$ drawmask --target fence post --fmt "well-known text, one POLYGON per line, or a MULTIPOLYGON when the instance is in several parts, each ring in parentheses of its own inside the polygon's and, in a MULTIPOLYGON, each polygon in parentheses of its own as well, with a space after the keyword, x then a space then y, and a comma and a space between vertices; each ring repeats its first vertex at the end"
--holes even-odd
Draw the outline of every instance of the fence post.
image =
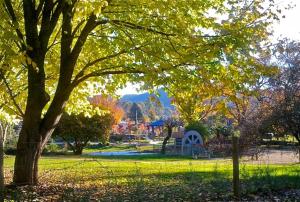
POLYGON ((4 138, 3 139, 4 135, 5 134, 0 134, 0 202, 4 201, 5 196, 4 195, 4 146, 3 142, 4 138))
POLYGON ((240 196, 240 187, 239 170, 239 154, 238 147, 239 145, 238 141, 239 137, 234 135, 232 137, 232 151, 233 169, 233 191, 234 197, 238 199, 240 196))

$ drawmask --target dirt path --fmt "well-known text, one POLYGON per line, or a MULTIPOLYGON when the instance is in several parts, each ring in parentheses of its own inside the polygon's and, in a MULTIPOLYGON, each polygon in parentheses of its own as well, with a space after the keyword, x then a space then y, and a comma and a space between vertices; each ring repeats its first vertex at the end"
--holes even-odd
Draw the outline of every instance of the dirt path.
POLYGON ((260 155, 258 160, 252 160, 251 157, 246 157, 244 161, 249 162, 255 163, 272 164, 281 164, 298 163, 299 161, 298 153, 297 155, 294 151, 286 150, 267 150, 260 154, 260 155))

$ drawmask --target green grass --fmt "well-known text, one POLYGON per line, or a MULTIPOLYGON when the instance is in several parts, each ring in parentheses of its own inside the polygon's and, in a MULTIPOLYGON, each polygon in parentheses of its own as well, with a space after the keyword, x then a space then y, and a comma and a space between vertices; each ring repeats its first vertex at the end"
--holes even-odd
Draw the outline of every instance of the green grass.
POLYGON ((103 146, 93 145, 88 147, 83 150, 83 153, 102 152, 120 151, 127 151, 136 150, 136 147, 133 145, 123 145, 107 146, 103 146))
MULTIPOLYGON (((115 201, 121 200, 140 201, 167 201, 173 199, 188 200, 197 200, 199 194, 213 200, 230 199, 231 195, 231 187, 232 169, 230 160, 194 160, 188 157, 152 155, 148 156, 99 157, 89 158, 85 156, 79 157, 74 156, 60 157, 43 157, 40 161, 40 180, 42 184, 46 184, 50 187, 61 187, 53 193, 49 190, 47 195, 59 195, 60 199, 66 200, 76 196, 81 199, 85 197, 89 200, 93 197, 100 197, 104 200, 115 201)), ((240 168, 241 172, 241 179, 244 195, 265 191, 295 188, 300 188, 300 164, 286 165, 270 165, 242 164, 240 168)), ((5 161, 6 172, 8 172, 13 168, 14 157, 7 157, 5 161)), ((39 194, 39 190, 31 193, 39 194)), ((107 150, 112 149, 108 147, 107 150)))
POLYGON ((274 136, 272 139, 273 141, 277 141, 292 142, 297 143, 297 140, 292 135, 288 135, 284 137, 275 138, 274 136))
POLYGON ((140 151, 153 150, 153 146, 151 145, 141 146, 129 145, 119 144, 121 145, 107 146, 103 146, 93 145, 88 147, 83 150, 83 153, 86 154, 96 152, 105 152, 122 151, 140 151))

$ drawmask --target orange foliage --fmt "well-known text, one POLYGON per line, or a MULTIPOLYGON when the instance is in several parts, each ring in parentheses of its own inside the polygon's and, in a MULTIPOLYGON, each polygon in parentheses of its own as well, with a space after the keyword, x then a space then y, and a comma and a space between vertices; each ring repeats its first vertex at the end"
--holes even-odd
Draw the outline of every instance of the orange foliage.
POLYGON ((98 107, 103 110, 106 110, 110 112, 114 118, 115 122, 115 124, 119 123, 122 119, 124 115, 124 110, 119 106, 118 105, 118 101, 115 99, 109 96, 101 95, 96 95, 90 99, 90 102, 93 106, 98 107))

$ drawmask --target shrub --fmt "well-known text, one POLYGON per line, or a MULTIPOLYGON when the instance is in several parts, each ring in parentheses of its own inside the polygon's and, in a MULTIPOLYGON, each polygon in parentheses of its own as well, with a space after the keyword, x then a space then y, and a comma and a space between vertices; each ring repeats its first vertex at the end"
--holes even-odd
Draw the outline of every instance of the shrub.
POLYGON ((125 139, 124 135, 111 135, 110 138, 110 142, 113 142, 114 143, 123 141, 124 137, 125 139))
POLYGON ((46 146, 44 150, 45 153, 57 153, 61 152, 61 150, 60 146, 54 143, 51 143, 47 145, 46 146))
POLYGON ((18 137, 15 132, 16 131, 12 130, 8 133, 11 134, 7 137, 4 147, 4 153, 7 155, 14 155, 16 154, 16 150, 17 146, 18 137))
POLYGON ((195 121, 190 123, 185 127, 185 131, 189 131, 194 130, 198 132, 204 139, 206 141, 210 138, 211 134, 208 129, 206 125, 198 121, 195 121))
POLYGON ((106 145, 109 139, 110 131, 114 120, 111 114, 106 114, 101 116, 99 115, 95 115, 91 117, 85 117, 84 114, 74 115, 69 115, 65 113, 62 118, 62 119, 55 132, 54 135, 62 138, 66 142, 67 142, 69 147, 73 150, 74 154, 78 155, 82 154, 82 150, 87 146, 88 142, 94 140, 98 140, 101 145, 106 145))

